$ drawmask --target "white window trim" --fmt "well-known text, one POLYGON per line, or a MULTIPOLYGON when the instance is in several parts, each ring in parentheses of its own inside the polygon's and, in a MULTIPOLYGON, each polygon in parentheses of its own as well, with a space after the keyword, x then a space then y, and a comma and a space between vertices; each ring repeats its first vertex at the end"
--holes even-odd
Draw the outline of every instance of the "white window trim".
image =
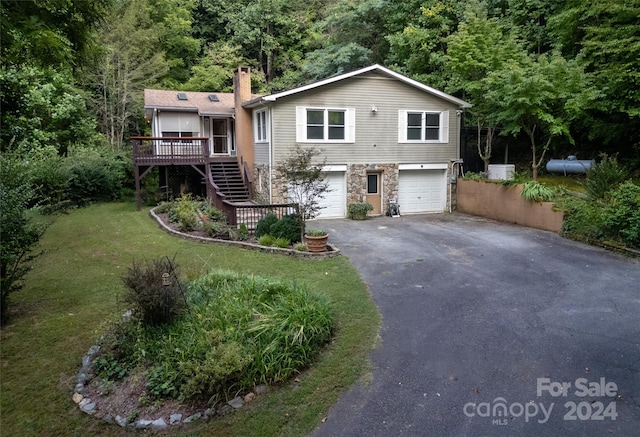
MULTIPOLYGON (((398 117, 398 143, 416 143, 420 144, 429 143, 449 143, 449 111, 442 111, 420 110, 400 110, 398 117), (439 114, 439 138, 436 140, 428 140, 424 139, 416 140, 411 140, 407 139, 407 128, 408 114, 411 113, 432 114, 439 114)), ((424 123, 422 126, 422 137, 424 138, 425 134, 424 129, 424 123)))
POLYGON ((269 113, 267 109, 255 110, 253 119, 254 123, 254 141, 257 143, 268 143, 270 135, 269 124, 269 113), (263 138, 260 137, 260 126, 259 122, 261 114, 264 114, 264 127, 265 137, 263 138))
POLYGON ((310 107, 298 106, 296 109, 296 141, 300 143, 355 143, 355 108, 316 107, 310 107), (324 135, 325 139, 307 139, 307 110, 311 110, 324 111, 324 135), (328 111, 345 111, 345 138, 341 140, 335 139, 328 139, 328 111))

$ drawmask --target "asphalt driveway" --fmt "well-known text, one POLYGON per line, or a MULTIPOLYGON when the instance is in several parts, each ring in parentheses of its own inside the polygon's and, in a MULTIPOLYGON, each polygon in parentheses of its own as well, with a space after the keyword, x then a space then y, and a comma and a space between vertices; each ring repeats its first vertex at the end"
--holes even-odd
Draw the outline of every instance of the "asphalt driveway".
POLYGON ((316 224, 330 233, 330 241, 341 249, 361 272, 383 317, 379 343, 370 356, 373 372, 342 396, 312 436, 631 436, 640 435, 640 262, 597 248, 566 240, 552 233, 519 227, 459 214, 405 216, 398 218, 380 217, 361 222, 346 220, 326 220, 316 224))

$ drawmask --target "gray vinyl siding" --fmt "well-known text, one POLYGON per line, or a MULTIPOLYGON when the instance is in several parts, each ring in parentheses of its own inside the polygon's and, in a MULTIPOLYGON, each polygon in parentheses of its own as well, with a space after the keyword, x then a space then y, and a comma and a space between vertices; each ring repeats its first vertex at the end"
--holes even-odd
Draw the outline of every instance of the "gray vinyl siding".
POLYGON ((296 106, 340 108, 355 108, 355 143, 304 143, 323 149, 328 164, 387 163, 442 163, 458 157, 459 118, 456 113, 456 105, 396 80, 374 74, 368 74, 347 79, 305 92, 278 99, 272 107, 272 136, 274 147, 273 161, 277 162, 285 156, 292 145, 296 144, 296 106), (449 111, 449 143, 398 143, 398 122, 399 110, 449 111), (377 107, 377 112, 370 111, 373 106, 377 107))
POLYGON ((269 165, 269 143, 265 142, 255 143, 254 141, 254 164, 260 164, 269 165))

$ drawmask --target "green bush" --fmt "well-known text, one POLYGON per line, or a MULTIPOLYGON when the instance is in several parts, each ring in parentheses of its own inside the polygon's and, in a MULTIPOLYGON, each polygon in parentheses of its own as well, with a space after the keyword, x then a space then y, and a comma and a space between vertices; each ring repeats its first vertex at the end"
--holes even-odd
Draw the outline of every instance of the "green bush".
POLYGON ((79 149, 71 153, 66 161, 69 169, 69 200, 77 205, 84 205, 94 201, 114 200, 119 198, 127 175, 126 167, 130 166, 130 162, 125 163, 121 157, 88 149, 79 149))
POLYGON ((604 209, 604 217, 603 219, 605 228, 609 234, 617 238, 627 246, 632 247, 640 247, 640 185, 637 185, 630 181, 627 181, 619 186, 609 194, 611 204, 604 209))
POLYGON ((331 339, 334 323, 330 303, 325 295, 312 292, 296 284, 226 271, 216 271, 191 281, 186 297, 190 310, 172 324, 152 325, 138 323, 136 318, 122 318, 109 328, 100 341, 101 349, 97 362, 101 376, 115 379, 135 368, 146 378, 146 386, 150 396, 208 401, 212 405, 218 400, 229 398, 258 384, 283 381, 310 365, 323 346, 331 339))
POLYGON ((123 299, 126 304, 130 305, 133 316, 137 319, 147 324, 154 325, 169 323, 182 313, 186 308, 182 286, 172 261, 167 257, 144 263, 134 262, 133 266, 123 278, 126 289, 123 295, 123 299))
POLYGON ((270 213, 266 215, 266 216, 259 220, 256 226, 255 235, 257 239, 264 235, 271 234, 271 226, 278 222, 278 217, 274 214, 270 213))
POLYGON ((301 233, 299 216, 295 214, 290 214, 284 216, 270 227, 270 233, 273 237, 286 239, 293 243, 301 241, 301 233))
POLYGON ((562 228, 563 234, 585 241, 602 239, 604 235, 603 226, 604 221, 602 208, 594 202, 574 196, 568 196, 558 204, 565 212, 562 228))
POLYGON ((355 220, 366 220, 368 212, 373 210, 373 206, 369 203, 365 202, 359 202, 355 203, 348 204, 348 218, 355 220))
POLYGON ((238 227, 236 239, 241 241, 245 241, 249 239, 250 235, 247 225, 244 223, 240 223, 239 227, 238 227))
POLYGON ((39 254, 34 250, 45 230, 45 226, 33 224, 27 214, 27 206, 31 204, 35 194, 29 182, 24 176, 26 169, 22 162, 10 156, 3 156, 0 160, 0 324, 6 323, 9 298, 10 294, 21 289, 23 284, 22 279, 31 268, 31 262, 39 254))
POLYGON ((280 237, 281 238, 276 238, 276 239, 273 244, 274 247, 283 248, 289 248, 287 247, 291 246, 291 241, 288 239, 280 237))
POLYGON ((170 214, 170 222, 173 217, 177 225, 178 230, 185 232, 189 232, 195 230, 198 226, 200 222, 199 207, 198 203, 191 195, 187 194, 182 196, 174 201, 173 214, 170 214))
POLYGON ((258 244, 264 246, 269 246, 267 247, 273 246, 276 240, 276 238, 268 234, 266 234, 261 236, 258 240, 258 244))
POLYGON ((44 157, 40 159, 33 159, 29 166, 29 178, 35 190, 34 205, 40 206, 43 213, 50 213, 67 209, 71 206, 68 197, 69 184, 71 175, 64 158, 56 155, 44 157))
POLYGON ((619 185, 623 183, 629 176, 627 169, 619 163, 615 157, 609 157, 605 155, 600 162, 597 163, 587 171, 587 177, 585 187, 587 193, 591 199, 597 200, 604 199, 608 192, 612 191, 619 185))
POLYGON ((524 185, 522 189, 521 194, 527 201, 534 202, 546 202, 551 201, 554 197, 554 190, 536 181, 527 181, 524 185))
POLYGON ((230 231, 230 227, 224 222, 218 221, 214 221, 208 220, 203 225, 203 229, 210 237, 218 239, 224 239, 226 240, 231 238, 230 231))

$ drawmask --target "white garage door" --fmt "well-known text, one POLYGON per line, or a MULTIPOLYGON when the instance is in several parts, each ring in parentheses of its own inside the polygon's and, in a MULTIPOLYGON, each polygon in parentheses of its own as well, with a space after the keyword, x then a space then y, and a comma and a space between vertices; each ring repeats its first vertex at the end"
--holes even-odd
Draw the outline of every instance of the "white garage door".
POLYGON ((326 172, 326 180, 328 183, 330 192, 324 193, 324 198, 319 201, 321 208, 318 217, 321 218, 342 218, 346 216, 346 187, 345 172, 326 172))
POLYGON ((446 207, 446 170, 401 170, 399 173, 398 201, 401 213, 438 212, 444 212, 446 207))

